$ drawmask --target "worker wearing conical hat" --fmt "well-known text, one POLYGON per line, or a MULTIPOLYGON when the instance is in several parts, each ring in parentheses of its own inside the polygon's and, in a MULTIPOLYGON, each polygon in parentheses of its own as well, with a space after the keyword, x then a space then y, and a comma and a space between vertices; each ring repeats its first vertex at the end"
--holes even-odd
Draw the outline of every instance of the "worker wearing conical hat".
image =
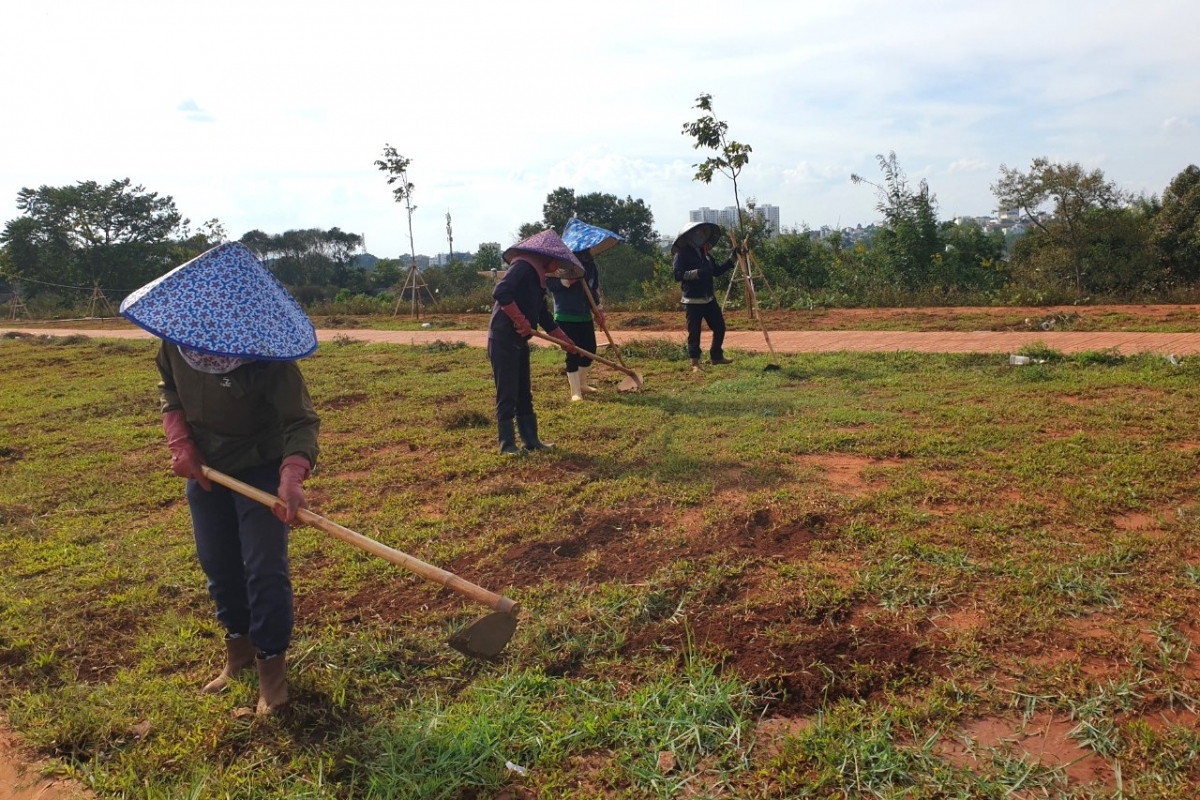
POLYGON ((734 263, 731 258, 719 266, 711 255, 711 248, 720 239, 721 229, 713 223, 697 222, 684 225, 672 246, 674 279, 681 284, 683 305, 685 309, 687 329, 687 350, 694 372, 700 369, 702 323, 707 323, 712 333, 710 360, 712 364, 729 364, 733 362, 724 356, 723 345, 726 329, 723 313, 714 293, 714 279, 733 269, 734 263))
POLYGON ((507 455, 519 454, 515 439, 519 432, 526 453, 551 447, 540 440, 532 396, 529 341, 534 325, 539 325, 551 336, 560 340, 568 352, 577 352, 574 343, 555 321, 546 304, 546 281, 549 274, 566 272, 577 276, 582 275, 582 265, 553 230, 545 230, 510 247, 503 254, 503 260, 509 265, 503 278, 496 283, 493 293, 494 305, 488 328, 488 355, 491 362, 496 392, 496 412, 500 453, 507 455))
POLYGON ((155 360, 161 377, 161 411, 174 474, 185 478, 197 552, 220 623, 225 630, 225 667, 202 691, 221 692, 230 680, 253 665, 259 676, 258 713, 274 713, 288 702, 285 653, 292 639, 293 597, 287 556, 289 525, 305 502, 303 484, 317 460, 319 421, 296 361, 317 349, 315 331, 303 310, 253 254, 240 243, 226 243, 207 252, 134 292, 121 305, 121 314, 163 340, 155 360), (201 469, 205 464, 279 498, 274 510, 208 480, 201 469))

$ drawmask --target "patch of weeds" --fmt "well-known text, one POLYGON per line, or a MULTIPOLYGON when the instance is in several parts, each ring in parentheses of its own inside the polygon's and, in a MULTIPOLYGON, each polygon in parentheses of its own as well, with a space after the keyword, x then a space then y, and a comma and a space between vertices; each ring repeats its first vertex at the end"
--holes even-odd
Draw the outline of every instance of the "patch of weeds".
POLYGON ((659 339, 632 339, 621 346, 627 356, 632 356, 637 358, 675 362, 687 360, 687 353, 684 345, 659 339))
POLYGON ((620 321, 617 327, 624 329, 638 329, 658 326, 662 324, 662 320, 658 317, 650 315, 632 315, 620 321))
POLYGON ((1018 349, 1017 353, 1030 358, 1035 362, 1055 363, 1060 362, 1066 358, 1061 351, 1050 347, 1040 341, 1036 341, 1025 345, 1018 349))
POLYGON ((443 429, 448 431, 455 430, 484 428, 489 427, 494 423, 492 418, 476 410, 462 409, 455 409, 444 415, 439 419, 443 429))
POLYGON ((1078 364, 1082 366, 1117 366, 1125 363, 1127 359, 1115 348, 1105 349, 1107 350, 1095 351, 1085 351, 1078 353, 1073 356, 1073 360, 1078 364))
POLYGON ((426 344, 417 347, 425 353, 435 354, 452 352, 464 349, 469 346, 465 343, 460 341, 439 340, 426 344))

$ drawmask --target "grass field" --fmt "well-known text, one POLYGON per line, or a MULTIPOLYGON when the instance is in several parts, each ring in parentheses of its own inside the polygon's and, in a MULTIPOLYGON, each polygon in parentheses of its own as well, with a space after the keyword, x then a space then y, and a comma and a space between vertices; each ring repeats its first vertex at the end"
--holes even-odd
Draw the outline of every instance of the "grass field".
POLYGON ((783 357, 781 372, 764 372, 765 358, 739 354, 734 365, 694 375, 677 349, 647 342, 629 349, 648 391, 619 396, 615 374, 601 372, 598 399, 569 404, 559 355, 542 349, 534 357, 534 397, 550 452, 506 460, 496 453, 490 374, 484 352, 442 344, 422 348, 330 343, 301 364, 322 420, 322 459, 307 488, 314 511, 519 601, 525 612, 511 645, 496 662, 470 662, 444 644, 449 635, 487 610, 313 530, 297 529, 291 542, 298 625, 291 655, 294 706, 278 719, 238 715, 257 695, 252 678, 213 698, 196 691, 219 667, 220 636, 194 555, 182 482, 170 474, 157 408, 152 343, 18 338, 0 340, 0 708, 21 737, 105 797, 640 798, 1033 798, 1193 798, 1200 779, 1200 662, 1192 651, 1200 639, 1199 358, 1174 365, 1161 358, 1029 351, 1042 363, 1010 368, 1004 356, 830 354, 783 357))

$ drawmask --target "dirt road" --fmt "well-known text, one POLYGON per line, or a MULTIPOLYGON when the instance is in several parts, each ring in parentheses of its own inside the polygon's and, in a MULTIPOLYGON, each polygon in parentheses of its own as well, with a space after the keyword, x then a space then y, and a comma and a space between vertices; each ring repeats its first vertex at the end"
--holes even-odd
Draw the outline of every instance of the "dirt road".
MULTIPOLYGON (((772 343, 777 354, 850 351, 855 352, 989 353, 1017 353, 1023 346, 1039 343, 1064 353, 1111 350, 1126 355, 1142 353, 1183 356, 1200 354, 1200 333, 1166 333, 1127 331, 923 331, 785 330, 769 332, 772 343)), ((419 345, 437 341, 458 342, 477 347, 486 347, 486 331, 435 329, 411 331, 390 331, 349 328, 345 329, 317 329, 318 340, 324 342, 342 339, 366 342, 419 345)), ((150 334, 131 326, 125 328, 101 329, 86 327, 40 327, 0 328, 0 336, 12 331, 25 334, 58 336, 81 335, 98 338, 141 339, 152 338, 150 334)), ((768 350, 762 331, 730 331, 726 338, 725 349, 762 353, 768 350)), ((682 345, 687 337, 682 331, 613 331, 614 339, 620 344, 635 340, 664 340, 682 345)), ((706 329, 701 344, 706 347, 710 337, 706 329)))

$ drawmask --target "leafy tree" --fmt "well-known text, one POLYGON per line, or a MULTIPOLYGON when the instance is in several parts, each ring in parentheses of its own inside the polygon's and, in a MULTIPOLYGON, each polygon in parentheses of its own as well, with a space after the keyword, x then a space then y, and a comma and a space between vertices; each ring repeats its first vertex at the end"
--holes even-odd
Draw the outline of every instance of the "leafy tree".
POLYGON ((735 201, 739 216, 739 229, 743 223, 737 178, 749 160, 752 150, 750 146, 728 138, 728 123, 717 119, 712 108, 712 95, 702 92, 693 107, 707 112, 694 122, 684 124, 682 133, 695 139, 693 148, 715 150, 716 154, 693 166, 697 169, 693 179, 709 184, 718 172, 730 178, 733 186, 735 201))
POLYGON ((449 263, 443 267, 431 268, 423 272, 423 276, 431 290, 436 292, 442 297, 465 295, 491 284, 491 279, 480 274, 476 267, 462 260, 449 263))
POLYGON ((521 239, 547 228, 552 228, 561 233, 570 219, 577 216, 587 222, 610 230, 622 236, 627 244, 643 253, 650 253, 657 245, 657 233, 654 228, 653 213, 642 199, 635 199, 630 196, 622 199, 612 194, 597 192, 577 196, 574 189, 561 187, 549 193, 543 208, 543 218, 541 223, 523 225, 519 232, 521 239))
POLYGON ((945 289, 992 290, 1003 288, 1008 278, 1007 267, 1003 259, 1005 247, 1004 235, 998 231, 987 233, 975 220, 967 220, 960 223, 949 221, 942 224, 941 234, 945 245, 945 251, 940 261, 941 269, 934 277, 934 281, 945 289))
POLYGON ((347 233, 335 227, 325 231, 318 229, 298 229, 271 236, 258 230, 248 231, 240 241, 256 253, 282 282, 291 286, 314 286, 365 289, 367 284, 360 271, 351 267, 354 252, 362 246, 362 238, 359 234, 347 233))
POLYGON ((929 285, 940 268, 940 256, 944 248, 936 216, 936 200, 925 181, 921 180, 915 190, 910 186, 894 152, 889 152, 888 156, 876 155, 883 177, 883 185, 876 184, 856 174, 851 175, 852 183, 872 185, 878 192, 877 210, 884 216, 884 229, 877 235, 872 248, 873 254, 879 258, 879 266, 894 276, 905 289, 919 289, 929 285))
POLYGON ((1171 181, 1163 194, 1161 207, 1154 216, 1153 227, 1153 242, 1164 269, 1173 278, 1190 282, 1200 279, 1200 167, 1190 165, 1171 181))
MULTIPOLYGON (((403 202, 407 210, 408 228, 410 244, 411 268, 416 270, 417 264, 412 226, 412 216, 416 209, 412 202, 412 197, 415 187, 408 177, 407 170, 412 160, 399 154, 393 146, 385 144, 382 158, 374 162, 376 167, 389 175, 386 182, 389 186, 393 186, 393 195, 396 202, 403 202)), ((419 299, 414 294, 413 303, 414 311, 419 307, 419 299)))
POLYGON ((1048 274, 1053 280, 1069 280, 1080 294, 1109 281, 1091 274, 1102 266, 1087 257, 1098 232, 1088 228, 1108 215, 1093 212, 1115 210, 1127 204, 1131 198, 1105 177, 1101 170, 1086 171, 1077 163, 1060 163, 1038 156, 1027 172, 1001 165, 1001 177, 991 188, 1002 209, 1015 209, 1027 216, 1038 234, 1047 241, 1026 243, 1019 253, 1041 252, 1040 268, 1051 270, 1048 274), (1040 212, 1046 203, 1052 204, 1052 217, 1040 212))
MULTIPOLYGON (((91 180, 69 186, 24 188, 18 194, 17 205, 24 215, 7 223, 0 239, 8 248, 10 261, 15 274, 33 281, 83 287, 96 283, 111 291, 133 289, 177 265, 178 241, 188 223, 177 210, 171 196, 160 197, 127 178, 103 185, 91 180)), ((30 285, 29 294, 37 292, 37 283, 30 285)))
POLYGON ((484 271, 503 268, 502 253, 498 247, 488 244, 480 246, 478 250, 472 258, 471 262, 472 268, 478 271, 484 271))
POLYGON ((765 274, 774 286, 789 286, 809 292, 821 290, 827 285, 834 255, 832 249, 813 239, 807 231, 784 231, 772 239, 768 239, 755 249, 755 254, 765 274))
POLYGON ((661 252, 656 249, 650 254, 623 243, 608 250, 596 257, 597 267, 600 276, 601 294, 601 302, 616 302, 632 300, 642 295, 642 285, 653 278, 656 260, 662 258, 661 252))
POLYGON ((522 241, 542 231, 549 226, 539 222, 532 223, 523 223, 518 229, 515 241, 522 241))

